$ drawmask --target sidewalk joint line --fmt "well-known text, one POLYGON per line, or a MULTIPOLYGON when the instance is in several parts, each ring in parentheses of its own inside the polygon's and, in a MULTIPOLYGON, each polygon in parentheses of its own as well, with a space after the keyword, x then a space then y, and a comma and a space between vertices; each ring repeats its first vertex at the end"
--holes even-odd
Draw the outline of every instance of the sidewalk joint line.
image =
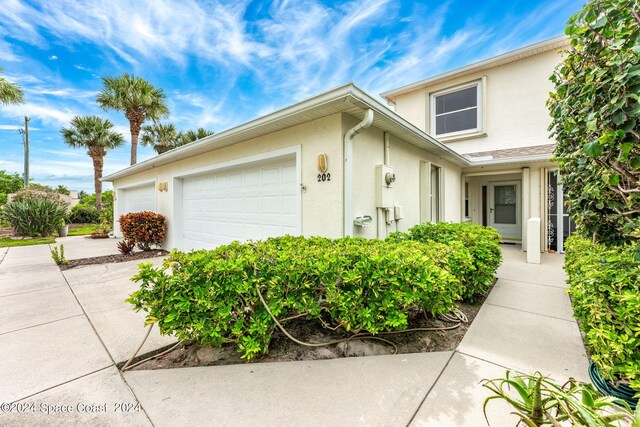
POLYGON ((492 303, 485 301, 483 305, 485 304, 493 306, 507 309, 526 313, 540 316, 568 322, 572 323, 576 323, 575 319, 567 319, 548 315, 521 309, 505 306, 498 304, 492 303))
POLYGON ((101 368, 91 372, 84 374, 72 379, 63 382, 31 394, 27 396, 21 398, 10 403, 16 403, 25 400, 43 393, 61 386, 68 384, 72 382, 94 374, 110 368, 112 366, 108 366, 101 368))
POLYGON ((5 332, 0 332, 0 336, 1 336, 29 329, 41 326, 47 325, 74 318, 83 316, 83 314, 82 313, 70 316, 49 321, 37 324, 24 327, 9 331, 5 332))
POLYGON ((533 285, 563 289, 568 289, 568 287, 567 286, 557 285, 544 284, 519 280, 518 280, 496 276, 498 280, 501 280, 514 282, 533 285))
POLYGON ((431 392, 440 379, 442 375, 449 365, 455 353, 455 349, 451 354, 445 365, 436 378, 432 385, 430 386, 425 395, 411 417, 406 426, 409 427, 413 421, 431 392))
POLYGON ((41 289, 37 289, 28 291, 18 292, 11 294, 4 295, 0 295, 0 298, 11 297, 11 296, 22 295, 37 292, 48 291, 46 290, 61 288, 65 287, 65 284, 59 284, 61 285, 49 287, 41 289))
POLYGON ((85 309, 78 298, 72 286, 71 286, 63 272, 61 271, 62 276, 77 302, 94 332, 104 349, 108 356, 111 360, 119 375, 121 379, 133 397, 140 405, 140 407, 146 418, 149 422, 151 426, 155 426, 144 408, 143 404, 140 401, 134 391, 128 383, 121 370, 117 366, 115 360, 109 351, 101 336, 100 336, 85 309))

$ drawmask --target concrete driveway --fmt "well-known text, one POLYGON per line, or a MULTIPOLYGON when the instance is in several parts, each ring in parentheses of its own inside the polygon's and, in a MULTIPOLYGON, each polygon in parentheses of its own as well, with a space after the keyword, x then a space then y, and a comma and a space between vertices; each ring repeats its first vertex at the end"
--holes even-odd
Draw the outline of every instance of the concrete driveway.
MULTIPOLYGON (((484 378, 502 377, 507 368, 525 372, 540 371, 561 381, 570 376, 587 381, 587 360, 565 289, 561 255, 544 256, 543 265, 527 265, 522 252, 505 246, 505 261, 498 271, 498 282, 456 351, 447 352, 330 360, 220 366, 120 373, 114 365, 127 359, 144 336, 143 314, 133 312, 123 300, 137 286, 128 280, 135 272, 137 262, 85 267, 60 272, 50 259, 48 245, 0 250, 0 403, 10 403, 9 410, 0 414, 0 425, 214 425, 408 426, 486 426, 481 406, 488 392, 477 383, 484 378)), ((115 242, 68 238, 64 242, 68 258, 115 253, 115 242)), ((489 418, 493 426, 515 425, 517 421, 503 403, 494 401, 489 406, 489 418)), ((153 334, 143 352, 172 344, 172 339, 153 334)))

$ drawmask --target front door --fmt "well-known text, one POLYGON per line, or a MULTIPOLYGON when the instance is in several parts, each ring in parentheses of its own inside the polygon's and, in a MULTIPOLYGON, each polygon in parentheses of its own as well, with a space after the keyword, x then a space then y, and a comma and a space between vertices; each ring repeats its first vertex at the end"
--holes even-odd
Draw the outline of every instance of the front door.
POLYGON ((521 206, 520 181, 511 181, 509 182, 495 182, 489 184, 489 225, 495 228, 501 235, 504 241, 521 241, 522 237, 521 216, 521 206))

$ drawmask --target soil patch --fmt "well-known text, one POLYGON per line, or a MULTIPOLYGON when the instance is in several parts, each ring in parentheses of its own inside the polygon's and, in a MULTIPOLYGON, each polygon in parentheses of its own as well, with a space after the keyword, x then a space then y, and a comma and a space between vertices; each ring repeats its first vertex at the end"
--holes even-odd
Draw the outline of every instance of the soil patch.
POLYGON ((69 260, 67 265, 60 265, 60 270, 67 270, 81 266, 90 265, 125 262, 145 259, 167 255, 169 252, 162 250, 151 250, 149 251, 142 251, 134 252, 128 255, 118 254, 69 260))
MULTIPOLYGON (((490 290, 482 299, 472 304, 463 302, 458 303, 459 310, 466 315, 468 322, 459 324, 457 328, 448 330, 407 332, 379 336, 385 340, 391 341, 393 345, 378 340, 353 338, 350 342, 318 347, 308 347, 297 344, 287 338, 277 327, 273 334, 268 354, 254 358, 253 363, 278 362, 329 359, 394 354, 394 344, 398 354, 417 353, 455 350, 478 313, 490 290)), ((185 344, 170 352, 136 366, 133 370, 146 370, 204 366, 242 364, 247 362, 240 355, 233 344, 225 345, 220 348, 202 347, 195 344, 185 344)), ((349 338, 352 334, 340 329, 335 331, 325 328, 319 320, 295 319, 285 322, 284 326, 291 335, 304 342, 317 343, 349 338)), ((422 312, 416 312, 409 321, 409 328, 434 328, 453 327, 455 323, 429 317, 425 318, 422 312)))

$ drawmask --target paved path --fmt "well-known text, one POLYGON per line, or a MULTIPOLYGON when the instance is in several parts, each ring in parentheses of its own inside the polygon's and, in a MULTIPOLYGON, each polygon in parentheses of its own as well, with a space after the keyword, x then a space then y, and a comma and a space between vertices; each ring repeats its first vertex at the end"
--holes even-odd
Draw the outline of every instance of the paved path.
MULTIPOLYGON (((481 407, 487 391, 478 384, 479 380, 503 376, 506 368, 527 372, 540 371, 559 380, 572 376, 586 381, 587 360, 565 289, 561 255, 545 256, 542 265, 527 265, 521 252, 505 246, 505 261, 498 272, 499 280, 456 352, 446 352, 302 362, 253 364, 120 373, 113 365, 126 359, 142 338, 141 314, 132 312, 123 300, 136 286, 127 280, 135 271, 136 262, 74 269, 63 273, 51 262, 48 245, 0 250, 0 401, 26 404, 26 410, 36 412, 0 414, 0 425, 236 425, 287 425, 478 426, 485 425, 481 407), (47 414, 44 409, 63 410, 63 405, 71 405, 72 413, 47 414), (114 412, 117 403, 129 404, 133 412, 114 412)), ((78 237, 64 240, 67 257, 102 255, 114 250, 114 241, 87 241, 78 237)), ((515 425, 515 418, 508 417, 509 410, 499 401, 489 406, 489 418, 494 426, 515 425)), ((169 344, 172 339, 153 334, 143 352, 169 344)))

